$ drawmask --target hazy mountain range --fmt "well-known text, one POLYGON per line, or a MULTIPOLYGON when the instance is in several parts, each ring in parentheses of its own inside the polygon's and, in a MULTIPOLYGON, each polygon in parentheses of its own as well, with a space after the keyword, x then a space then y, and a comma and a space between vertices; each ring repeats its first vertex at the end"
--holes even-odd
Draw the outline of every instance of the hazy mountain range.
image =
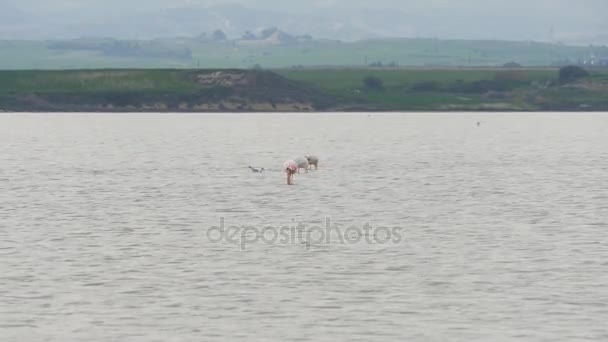
POLYGON ((512 0, 508 2, 496 0, 463 0, 459 1, 437 0, 378 0, 374 1, 340 0, 279 1, 275 0, 241 1, 184 0, 172 1, 148 0, 21 0, 0 0, 0 39, 65 39, 85 36, 142 39, 198 35, 221 28, 230 38, 238 38, 247 31, 255 32, 270 27, 278 27, 287 32, 297 35, 310 34, 317 38, 349 40, 384 37, 422 37, 452 39, 488 39, 562 42, 572 44, 608 44, 608 21, 603 17, 608 11, 608 0, 512 0))

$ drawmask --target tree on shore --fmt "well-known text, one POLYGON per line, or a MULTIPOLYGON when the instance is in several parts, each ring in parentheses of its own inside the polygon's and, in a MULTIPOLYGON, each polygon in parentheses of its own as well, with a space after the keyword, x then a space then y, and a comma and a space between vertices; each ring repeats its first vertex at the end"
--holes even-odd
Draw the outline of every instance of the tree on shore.
POLYGON ((223 31, 218 29, 219 30, 215 30, 212 35, 212 39, 217 42, 220 42, 228 40, 226 35, 223 31))
POLYGON ((559 71, 559 83, 564 84, 570 83, 589 76, 589 73, 584 69, 577 66, 572 65, 563 67, 559 71))
POLYGON ((366 89, 371 90, 382 90, 384 87, 383 81, 381 78, 374 76, 368 76, 363 79, 363 84, 366 89))

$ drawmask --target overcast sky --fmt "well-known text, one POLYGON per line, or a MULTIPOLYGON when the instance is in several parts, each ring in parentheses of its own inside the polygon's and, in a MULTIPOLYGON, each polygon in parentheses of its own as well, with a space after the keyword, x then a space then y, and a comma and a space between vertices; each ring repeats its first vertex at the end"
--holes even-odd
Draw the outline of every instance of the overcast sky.
POLYGON ((399 9, 403 11, 414 10, 445 10, 472 11, 472 15, 481 12, 500 12, 506 9, 513 14, 521 13, 527 8, 554 13, 558 13, 564 16, 568 16, 574 12, 600 16, 602 10, 608 10, 608 2, 604 0, 514 0, 461 0, 457 1, 449 0, 307 0, 290 1, 286 0, 228 0, 108 0, 0 0, 0 3, 8 3, 24 9, 54 9, 58 11, 70 9, 94 7, 147 8, 161 8, 196 5, 209 6, 230 3, 237 3, 251 7, 255 7, 267 9, 272 8, 284 11, 304 11, 315 8, 332 7, 386 8, 399 9))
POLYGON ((584 44, 608 44, 608 21, 604 18, 608 10, 608 0, 372 0, 308 0, 304 1, 272 0, 78 0, 0 0, 0 38, 63 38, 80 34, 117 35, 132 38, 148 38, 165 34, 195 35, 216 25, 234 35, 244 30, 283 25, 282 29, 341 39, 359 39, 383 36, 399 36, 443 38, 560 41, 584 44), (240 4, 248 9, 229 9, 228 4, 240 4), (198 14, 203 22, 198 23, 193 14, 198 14), (216 10, 219 4, 224 10, 216 10), (158 22, 158 29, 152 24, 158 22))

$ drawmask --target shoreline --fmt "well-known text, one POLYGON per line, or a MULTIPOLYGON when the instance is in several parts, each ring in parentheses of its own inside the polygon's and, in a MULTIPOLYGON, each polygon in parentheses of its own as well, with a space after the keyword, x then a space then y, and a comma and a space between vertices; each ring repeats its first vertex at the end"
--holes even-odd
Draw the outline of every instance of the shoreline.
POLYGON ((401 114, 405 115, 414 114, 570 114, 574 115, 581 114, 608 114, 608 110, 581 110, 577 111, 567 110, 530 110, 524 111, 502 110, 487 110, 433 111, 428 110, 410 111, 406 110, 396 111, 364 111, 360 110, 346 111, 319 111, 307 112, 285 111, 244 111, 240 112, 232 111, 221 112, 215 111, 204 112, 190 111, 168 111, 164 112, 154 111, 0 111, 0 116, 5 115, 29 115, 80 114, 84 115, 93 114, 107 115, 128 114, 172 115, 181 115, 183 114, 192 115, 275 115, 279 114, 296 115, 304 114, 313 115, 354 115, 358 114, 363 115, 375 114, 380 115, 397 115, 401 114))

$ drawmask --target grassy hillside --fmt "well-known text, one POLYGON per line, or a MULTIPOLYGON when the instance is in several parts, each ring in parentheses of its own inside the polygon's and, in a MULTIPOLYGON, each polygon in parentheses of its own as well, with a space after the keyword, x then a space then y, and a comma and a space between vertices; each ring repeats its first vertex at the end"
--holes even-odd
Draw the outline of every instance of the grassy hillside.
POLYGON ((349 111, 359 110, 382 111, 472 111, 496 110, 519 111, 554 110, 572 111, 585 110, 608 110, 608 71, 591 70, 589 76, 567 82, 559 81, 557 69, 548 68, 528 69, 479 68, 459 69, 381 69, 375 68, 343 69, 322 69, 278 69, 274 71, 221 69, 217 70, 189 70, 167 69, 35 71, 0 71, 0 111, 190 111, 195 112, 218 111, 305 111, 320 110, 349 111))
POLYGON ((453 109, 470 110, 492 109, 527 110, 534 110, 538 108, 535 103, 529 101, 528 97, 544 90, 548 84, 554 84, 557 80, 557 69, 506 70, 498 69, 336 69, 332 70, 282 70, 277 72, 288 78, 297 80, 316 88, 353 106, 375 107, 391 110, 449 110, 453 109), (373 77, 382 81, 382 89, 368 89, 362 81, 367 77, 373 77))
POLYGON ((608 72, 599 70, 593 71, 591 76, 570 84, 559 85, 558 68, 526 69, 478 69, 403 69, 397 70, 357 69, 295 70, 282 70, 276 71, 281 75, 304 83, 317 88, 337 99, 344 105, 353 107, 374 108, 389 110, 530 110, 608 110, 608 72), (382 88, 367 88, 363 81, 367 77, 374 77, 382 82, 382 88))
POLYGON ((0 110, 11 111, 262 111, 302 111, 323 108, 332 99, 313 87, 309 87, 267 71, 221 70, 180 70, 172 69, 139 70, 87 70, 51 71, 0 71, 0 110))
POLYGON ((109 39, 83 39, 78 40, 38 42, 25 41, 0 41, 0 70, 37 69, 129 68, 250 68, 257 64, 265 68, 278 68, 332 66, 366 66, 372 63, 393 64, 404 66, 499 66, 512 61, 525 66, 544 66, 576 62, 580 59, 588 59, 591 55, 608 58, 608 47, 587 47, 527 42, 482 41, 420 39, 393 39, 346 42, 315 40, 275 45, 271 44, 236 41, 216 42, 191 38, 144 41, 120 41, 109 39))

